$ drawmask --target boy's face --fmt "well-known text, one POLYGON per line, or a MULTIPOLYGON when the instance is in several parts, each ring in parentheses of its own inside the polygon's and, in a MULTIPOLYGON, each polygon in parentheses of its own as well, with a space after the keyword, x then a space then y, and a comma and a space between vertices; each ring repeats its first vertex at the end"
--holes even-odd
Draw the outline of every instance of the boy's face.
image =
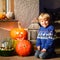
POLYGON ((46 18, 41 18, 39 21, 41 25, 42 26, 46 28, 49 24, 49 20, 46 18))

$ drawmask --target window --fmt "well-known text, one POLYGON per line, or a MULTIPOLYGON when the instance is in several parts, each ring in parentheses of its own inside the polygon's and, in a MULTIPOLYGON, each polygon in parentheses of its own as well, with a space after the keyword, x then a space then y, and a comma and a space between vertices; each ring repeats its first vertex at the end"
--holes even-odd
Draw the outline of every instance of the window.
POLYGON ((6 12, 7 13, 9 11, 14 11, 14 0, 0 0, 0 12, 6 12))

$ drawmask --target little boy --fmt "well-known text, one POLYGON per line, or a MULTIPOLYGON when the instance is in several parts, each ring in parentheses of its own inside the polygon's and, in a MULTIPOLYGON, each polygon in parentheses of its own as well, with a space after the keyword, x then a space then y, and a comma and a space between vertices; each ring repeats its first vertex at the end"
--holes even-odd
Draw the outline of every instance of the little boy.
POLYGON ((54 34, 55 30, 53 26, 51 25, 50 24, 50 15, 47 13, 41 13, 39 17, 38 18, 39 22, 41 26, 39 30, 36 42, 37 50, 35 53, 35 56, 41 58, 46 59, 44 58, 48 58, 54 55, 55 51, 54 50, 54 34))

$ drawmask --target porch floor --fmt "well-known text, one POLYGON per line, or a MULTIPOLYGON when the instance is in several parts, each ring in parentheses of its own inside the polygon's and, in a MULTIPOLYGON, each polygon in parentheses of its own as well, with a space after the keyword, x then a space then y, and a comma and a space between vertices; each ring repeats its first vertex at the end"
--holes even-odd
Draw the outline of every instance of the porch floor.
MULTIPOLYGON (((41 60, 43 59, 39 59, 34 56, 22 57, 18 56, 14 56, 6 57, 0 56, 0 60, 41 60)), ((56 58, 46 59, 47 60, 60 60, 60 56, 59 54, 56 58)))

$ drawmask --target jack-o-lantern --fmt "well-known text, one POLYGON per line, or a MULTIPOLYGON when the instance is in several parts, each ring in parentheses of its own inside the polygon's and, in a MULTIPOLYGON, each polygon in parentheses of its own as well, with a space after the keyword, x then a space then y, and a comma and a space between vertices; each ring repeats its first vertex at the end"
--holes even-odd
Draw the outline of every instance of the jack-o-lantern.
POLYGON ((27 35, 28 37, 27 33, 28 35, 27 31, 22 28, 13 28, 10 32, 10 34, 11 38, 16 39, 23 39, 21 40, 26 39, 27 39, 27 35))
POLYGON ((32 46, 30 42, 31 41, 25 40, 20 40, 18 44, 16 46, 16 51, 19 56, 26 56, 30 55, 32 50, 32 46))

